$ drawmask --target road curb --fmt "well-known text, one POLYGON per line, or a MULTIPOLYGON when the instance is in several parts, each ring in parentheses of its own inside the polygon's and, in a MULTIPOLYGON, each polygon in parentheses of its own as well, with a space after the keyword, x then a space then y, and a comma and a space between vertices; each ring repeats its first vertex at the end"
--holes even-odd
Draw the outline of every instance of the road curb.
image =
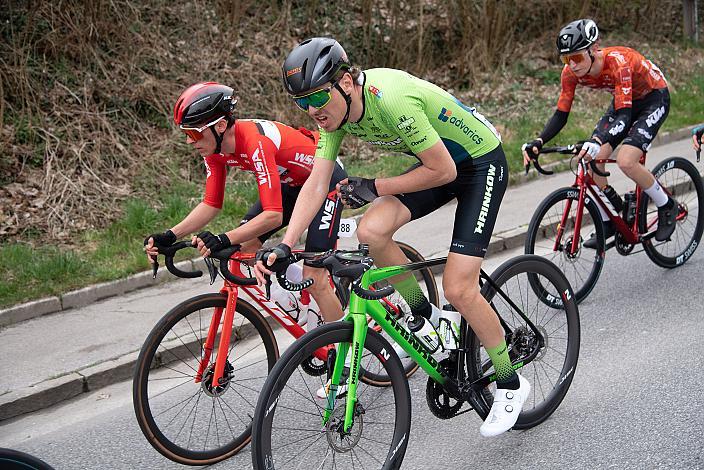
MULTIPOLYGON (((5 309, 0 310, 0 327, 5 327, 41 316, 86 306, 103 299, 119 295, 173 280, 179 279, 164 269, 155 280, 153 278, 151 270, 131 275, 123 279, 92 285, 57 296, 50 297, 18 305, 5 309)), ((174 264, 177 268, 189 271, 193 270, 195 266, 199 266, 198 259, 182 261, 174 264)))
POLYGON ((77 396, 84 392, 84 378, 79 374, 74 372, 57 378, 51 379, 17 390, 11 391, 0 396, 0 421, 33 411, 49 407, 60 402, 77 396))
MULTIPOLYGON (((140 351, 133 351, 114 358, 103 361, 66 374, 56 378, 49 379, 33 385, 16 390, 8 391, 0 396, 0 423, 5 420, 37 411, 76 397, 84 393, 92 392, 119 382, 132 379, 140 351)), ((254 328, 251 324, 246 324, 237 333, 247 339, 254 328)), ((182 345, 192 350, 197 350, 201 347, 195 340, 182 345)), ((266 315, 265 319, 273 329, 282 327, 272 318, 266 315)))
MULTIPOLYGON (((58 312, 73 308, 79 308, 100 300, 172 280, 178 279, 163 269, 158 278, 154 280, 150 271, 146 271, 129 276, 123 279, 89 286, 57 296, 29 302, 0 310, 0 328, 41 316, 58 312)), ((525 230, 525 226, 494 234, 488 250, 488 254, 494 253, 517 247, 525 241, 525 234, 521 237, 520 233, 513 233, 517 230, 525 230)), ((652 146, 661 146, 690 136, 692 129, 697 126, 693 125, 677 130, 658 134, 652 146)), ((204 269, 202 258, 195 258, 175 264, 180 268, 185 270, 204 269)), ((529 175, 519 174, 511 176, 511 186, 523 184, 537 178, 532 171, 529 175)), ((563 171, 569 168, 565 162, 556 162, 545 167, 557 171, 563 171)), ((441 272, 442 266, 433 268, 433 272, 441 272)), ((434 253, 431 257, 440 256, 434 253)), ((359 218, 362 214, 354 217, 359 218)))

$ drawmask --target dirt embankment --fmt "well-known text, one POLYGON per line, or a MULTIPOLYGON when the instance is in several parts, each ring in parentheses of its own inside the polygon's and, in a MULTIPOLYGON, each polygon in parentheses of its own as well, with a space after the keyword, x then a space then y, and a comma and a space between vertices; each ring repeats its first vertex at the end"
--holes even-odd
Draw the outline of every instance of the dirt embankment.
POLYGON ((279 84, 280 64, 287 51, 301 39, 317 35, 335 36, 344 44, 352 60, 363 67, 382 66, 401 68, 455 90, 471 102, 488 102, 505 117, 521 110, 515 105, 554 92, 556 84, 541 75, 541 70, 555 69, 554 37, 560 26, 575 18, 589 16, 598 21, 604 34, 623 34, 672 52, 664 60, 671 69, 687 57, 680 43, 682 2, 674 0, 621 2, 617 0, 573 2, 527 0, 442 1, 352 0, 347 2, 246 0, 191 1, 59 0, 55 1, 11 1, 0 10, 0 32, 4 46, 0 50, 0 234, 5 240, 36 239, 64 241, 87 228, 101 227, 120 216, 120 202, 131 195, 154 200, 155 205, 168 182, 200 178, 201 167, 170 124, 171 105, 182 89, 196 81, 215 80, 230 84, 239 91, 241 115, 276 119, 298 125, 311 125, 288 101, 279 84), (524 83, 519 91, 511 84, 524 83))

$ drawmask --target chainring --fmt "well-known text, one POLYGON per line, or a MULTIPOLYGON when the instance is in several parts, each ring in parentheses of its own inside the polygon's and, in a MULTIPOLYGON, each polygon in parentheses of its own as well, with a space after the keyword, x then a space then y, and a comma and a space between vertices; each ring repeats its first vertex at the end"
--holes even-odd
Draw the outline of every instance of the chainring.
MULTIPOLYGON (((459 401, 448 393, 442 385, 433 380, 429 376, 426 387, 426 401, 431 412, 437 417, 441 419, 449 419, 457 416, 465 401, 459 401)), ((451 366, 452 362, 449 357, 439 362, 444 366, 451 366)))
POLYGON ((618 253, 625 256, 630 254, 634 248, 635 245, 630 243, 626 242, 623 236, 620 232, 617 232, 615 236, 615 247, 618 253))

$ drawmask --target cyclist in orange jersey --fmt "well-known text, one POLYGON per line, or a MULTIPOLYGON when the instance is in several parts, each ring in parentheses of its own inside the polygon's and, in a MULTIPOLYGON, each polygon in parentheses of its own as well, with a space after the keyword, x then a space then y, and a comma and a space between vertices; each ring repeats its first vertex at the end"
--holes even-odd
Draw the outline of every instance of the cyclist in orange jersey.
MULTIPOLYGON (((617 156, 618 166, 626 175, 643 189, 658 207, 658 227, 655 237, 658 241, 668 240, 675 228, 677 202, 665 193, 655 178, 639 161, 642 154, 648 150, 659 129, 669 113, 670 99, 666 80, 659 68, 636 51, 627 47, 599 47, 599 34, 597 24, 591 19, 580 19, 570 23, 561 30, 557 38, 557 48, 564 66, 561 77, 562 88, 555 112, 538 138, 523 145, 524 164, 530 161, 529 151, 536 157, 543 145, 557 135, 567 122, 577 85, 595 89, 605 89, 613 95, 613 100, 607 111, 597 124, 590 139, 584 143, 579 157, 604 159, 609 157, 616 146, 623 144, 617 156)), ((607 240, 616 233, 606 213, 600 208, 607 240)), ((603 187, 607 187, 607 179, 594 174, 595 181, 603 187)), ((596 240, 593 236, 583 244, 588 248, 596 248, 596 240)))

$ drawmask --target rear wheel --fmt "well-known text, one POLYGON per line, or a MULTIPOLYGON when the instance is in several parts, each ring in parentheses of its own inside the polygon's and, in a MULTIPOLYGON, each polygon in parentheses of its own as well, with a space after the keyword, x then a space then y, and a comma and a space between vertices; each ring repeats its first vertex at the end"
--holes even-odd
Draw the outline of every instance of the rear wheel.
MULTIPOLYGON (((653 238, 643 242, 644 249, 649 258, 658 265, 665 268, 674 268, 686 262, 693 254, 700 242, 704 228, 704 219, 700 211, 704 204, 704 186, 700 175, 696 167, 689 161, 679 157, 675 157, 663 161, 654 168, 653 173, 666 192, 677 201, 679 210, 675 230, 669 240, 658 242, 653 238)), ((643 191, 638 210, 639 224, 639 232, 644 233, 654 230, 657 226, 657 220, 658 212, 657 207, 643 191)))
MULTIPOLYGON (((516 363, 537 350, 537 357, 517 371, 531 383, 532 388, 514 429, 526 429, 541 423, 555 411, 562 401, 570 386, 577 364, 580 342, 580 324, 577 304, 567 279, 554 264, 538 256, 526 255, 507 260, 490 276, 501 292, 486 283, 482 286, 482 294, 496 311, 509 329, 506 340, 512 362, 516 363), (544 345, 540 347, 537 336, 511 303, 526 315, 544 338, 544 345), (538 295, 530 285, 530 277, 537 277, 546 291, 538 295), (544 301, 545 297, 553 298, 552 306, 544 301)), ((473 381, 488 373, 494 373, 491 361, 474 332, 466 328, 468 349, 466 359, 468 378, 473 381)), ((493 402, 495 382, 481 392, 481 397, 486 406, 484 410, 477 410, 484 420, 493 402)))
MULTIPOLYGON (((549 195, 540 205, 532 217, 526 237, 525 246, 525 253, 538 255, 552 262, 559 267, 567 278, 574 291, 578 303, 590 294, 597 282, 604 263, 605 243, 600 214, 595 204, 589 197, 585 198, 586 211, 583 211, 579 237, 576 250, 572 250, 572 243, 576 236, 575 229, 579 192, 579 188, 561 188, 549 195), (583 243, 592 232, 596 238, 598 247, 596 250, 583 247, 583 243), (562 234, 558 234, 558 228, 562 228, 562 234), (565 226, 561 225, 564 216, 565 226)), ((540 284, 531 286, 539 293, 541 289, 540 284)))
POLYGON ((223 378, 216 386, 212 381, 220 335, 216 339, 215 348, 199 384, 195 379, 203 354, 203 348, 215 309, 222 309, 224 318, 227 296, 218 292, 195 297, 180 304, 166 314, 149 334, 138 357, 133 383, 133 401, 137 420, 145 436, 154 448, 169 459, 185 465, 209 465, 230 457, 238 452, 249 442, 253 415, 258 395, 268 374, 278 357, 276 341, 270 326, 252 306, 239 299, 236 305, 232 333, 223 378))

